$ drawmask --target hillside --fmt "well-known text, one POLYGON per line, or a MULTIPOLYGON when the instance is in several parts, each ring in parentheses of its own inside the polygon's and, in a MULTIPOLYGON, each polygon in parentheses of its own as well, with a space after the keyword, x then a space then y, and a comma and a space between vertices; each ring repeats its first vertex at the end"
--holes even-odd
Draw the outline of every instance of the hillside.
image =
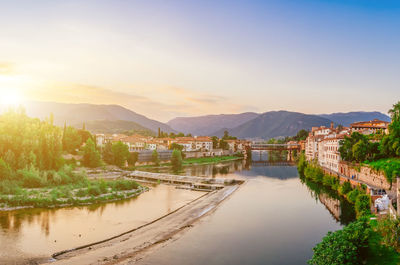
MULTIPOLYGON (((149 129, 144 127, 137 123, 131 121, 119 120, 95 120, 91 121, 87 121, 85 124, 86 129, 92 133, 107 133, 111 134, 116 133, 124 133, 128 132, 133 133, 144 135, 148 135, 155 136, 155 132, 149 129)), ((81 123, 72 126, 79 128, 83 127, 81 123)))
POLYGON ((361 121, 369 121, 375 119, 377 119, 390 122, 391 120, 389 116, 384 114, 380 112, 349 112, 347 113, 340 113, 324 114, 318 115, 318 116, 329 119, 333 121, 338 124, 340 124, 344 126, 350 126, 351 123, 361 121))
POLYGON ((233 128, 238 126, 244 123, 257 117, 260 114, 249 112, 238 114, 228 114, 212 115, 193 117, 178 117, 166 123, 177 131, 185 133, 191 133, 195 135, 210 135, 215 132, 223 128, 233 128))
POLYGON ((118 105, 106 105, 84 104, 73 104, 49 102, 29 102, 24 105, 29 116, 43 118, 48 117, 50 112, 54 114, 54 122, 58 125, 63 125, 65 121, 70 125, 82 124, 83 122, 87 123, 90 121, 100 121, 104 120, 111 121, 130 121, 150 130, 157 132, 159 127, 160 129, 166 132, 175 132, 172 128, 166 124, 151 119, 118 105))
MULTIPOLYGON (((301 113, 284 111, 271 111, 260 115, 254 119, 247 122, 234 128, 228 129, 229 134, 241 138, 262 138, 266 139, 284 136, 291 136, 296 134, 299 130, 303 129, 310 130, 314 126, 330 126, 331 120, 314 115, 310 115, 301 113)), ((225 129, 221 129, 212 135, 222 136, 225 129)))

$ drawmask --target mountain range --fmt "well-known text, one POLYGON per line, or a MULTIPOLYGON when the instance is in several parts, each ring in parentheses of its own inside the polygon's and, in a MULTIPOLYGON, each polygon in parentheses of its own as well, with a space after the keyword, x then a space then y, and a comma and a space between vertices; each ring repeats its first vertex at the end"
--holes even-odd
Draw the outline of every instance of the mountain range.
POLYGON ((132 126, 132 129, 146 130, 150 130, 153 132, 157 132, 159 127, 163 132, 176 132, 169 125, 155 120, 150 119, 145 116, 118 105, 110 105, 78 104, 47 102, 38 102, 27 102, 24 106, 29 116, 41 118, 42 119, 49 116, 51 112, 54 116, 54 121, 56 125, 62 126, 65 122, 69 125, 78 127, 82 127, 83 123, 87 123, 91 127, 93 131, 98 131, 98 129, 104 128, 105 123, 109 123, 109 126, 115 126, 117 121, 125 121, 132 122, 130 125, 125 122, 119 122, 118 126, 122 126, 124 130, 132 126))
POLYGON ((252 112, 248 112, 237 114, 229 114, 211 115, 192 117, 181 117, 175 118, 166 123, 164 123, 154 120, 118 105, 99 105, 82 103, 78 104, 47 102, 26 102, 24 106, 28 115, 33 117, 44 118, 49 117, 50 113, 53 114, 55 124, 61 126, 65 123, 81 129, 84 122, 88 130, 95 133, 101 132, 108 133, 117 133, 125 131, 132 131, 142 133, 149 135, 155 135, 159 128, 165 132, 177 132, 190 133, 194 135, 207 135, 211 136, 215 135, 221 137, 226 130, 231 135, 241 138, 261 138, 265 139, 295 135, 299 130, 304 129, 309 130, 314 126, 330 126, 332 121, 336 125, 348 126, 353 122, 377 119, 386 121, 390 121, 390 117, 380 112, 358 112, 323 114, 316 115, 285 111, 272 111, 259 114, 252 112))
POLYGON ((390 117, 380 112, 360 112, 338 113, 316 115, 285 111, 271 111, 260 114, 252 113, 212 115, 196 117, 179 117, 172 120, 167 123, 175 130, 198 135, 211 135, 222 136, 225 130, 231 135, 242 138, 262 138, 267 139, 277 137, 291 136, 296 134, 299 130, 304 129, 309 130, 314 126, 330 126, 332 121, 336 125, 348 126, 353 122, 377 119, 386 121, 390 121, 390 117))

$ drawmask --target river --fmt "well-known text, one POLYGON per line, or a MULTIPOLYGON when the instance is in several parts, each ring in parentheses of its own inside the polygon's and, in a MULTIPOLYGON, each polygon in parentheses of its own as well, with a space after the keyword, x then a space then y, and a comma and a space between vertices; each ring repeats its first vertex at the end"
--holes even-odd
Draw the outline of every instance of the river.
MULTIPOLYGON (((185 169, 184 174, 206 176, 223 176, 241 178, 248 180, 234 194, 220 205, 215 212, 205 217, 179 239, 171 243, 142 260, 141 264, 304 264, 312 255, 312 248, 327 232, 339 229, 354 218, 350 208, 334 194, 310 183, 304 183, 298 176, 296 167, 292 166, 254 164, 250 166, 238 161, 215 165, 193 166, 185 169)), ((204 193, 176 189, 172 186, 159 185, 138 197, 119 202, 87 206, 56 209, 27 209, 0 213, 0 263, 25 258, 33 258, 48 257, 53 253, 110 237, 132 229, 172 211, 204 193)))

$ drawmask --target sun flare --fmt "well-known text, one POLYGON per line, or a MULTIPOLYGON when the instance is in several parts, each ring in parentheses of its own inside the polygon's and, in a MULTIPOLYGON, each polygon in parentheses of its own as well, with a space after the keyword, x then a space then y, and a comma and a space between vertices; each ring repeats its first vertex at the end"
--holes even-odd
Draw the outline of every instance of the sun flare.
POLYGON ((21 102, 21 97, 19 92, 20 91, 16 90, 9 89, 7 90, 2 91, 1 95, 0 104, 3 106, 18 106, 21 102))

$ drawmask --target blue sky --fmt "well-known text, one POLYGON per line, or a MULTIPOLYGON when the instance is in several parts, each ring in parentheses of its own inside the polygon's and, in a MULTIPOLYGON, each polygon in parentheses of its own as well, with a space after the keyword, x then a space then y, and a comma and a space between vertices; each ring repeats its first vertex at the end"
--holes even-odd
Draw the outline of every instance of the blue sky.
POLYGON ((107 104, 119 104, 150 117, 164 121, 177 116, 188 116, 218 113, 260 112, 283 109, 308 113, 324 113, 363 110, 375 110, 386 112, 400 97, 400 1, 204 1, 10 1, 0 2, 2 13, 0 17, 0 90, 18 92, 22 99, 48 100, 64 102, 85 102, 107 104))

